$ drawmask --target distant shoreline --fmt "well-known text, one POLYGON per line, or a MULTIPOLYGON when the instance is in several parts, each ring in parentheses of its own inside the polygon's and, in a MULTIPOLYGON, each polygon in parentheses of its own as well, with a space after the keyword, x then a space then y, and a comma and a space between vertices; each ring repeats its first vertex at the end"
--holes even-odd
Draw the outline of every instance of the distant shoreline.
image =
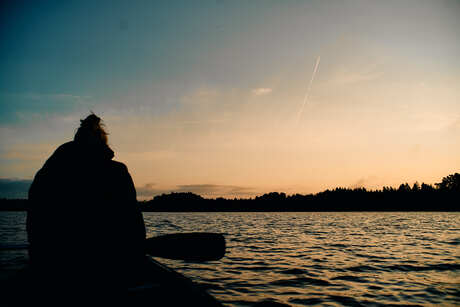
MULTIPOLYGON (((143 212, 460 212, 460 192, 441 192, 437 191, 431 192, 383 192, 379 191, 367 192, 356 190, 337 190, 327 191, 313 195, 295 195, 287 196, 283 193, 273 192, 251 199, 226 199, 222 198, 212 199, 207 199, 192 193, 177 193, 163 194, 148 201, 138 201, 139 209, 143 212)), ((28 199, 0 199, 0 211, 27 211, 29 204, 28 199)))
MULTIPOLYGON (((407 183, 401 184, 399 188, 385 187, 380 190, 367 190, 363 188, 337 188, 333 190, 327 190, 316 194, 300 195, 302 194, 287 195, 282 192, 273 192, 247 199, 227 199, 222 197, 211 199, 204 198, 191 192, 162 194, 154 197, 147 201, 138 201, 140 210, 144 212, 412 212, 416 211, 423 212, 460 212, 460 173, 445 176, 441 182, 434 185, 414 183, 411 188, 407 183)), ((0 203, 0 211, 24 211, 28 209, 29 203, 27 199, 11 199, 1 198, 0 203)))

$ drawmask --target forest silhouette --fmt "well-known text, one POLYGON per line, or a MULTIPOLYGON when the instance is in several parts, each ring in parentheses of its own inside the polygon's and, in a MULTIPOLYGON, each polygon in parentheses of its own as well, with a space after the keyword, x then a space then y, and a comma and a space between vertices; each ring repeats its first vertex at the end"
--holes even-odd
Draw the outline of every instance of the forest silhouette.
MULTIPOLYGON (((303 195, 299 194, 287 195, 282 192, 270 192, 254 198, 236 198, 230 199, 221 197, 212 199, 206 198, 191 192, 162 194, 154 197, 150 200, 140 201, 138 203, 142 211, 151 212, 246 212, 259 211, 266 212, 301 211, 408 211, 460 211, 460 173, 445 176, 441 182, 434 185, 416 182, 411 186, 407 183, 401 184, 398 188, 384 187, 379 190, 368 190, 364 188, 337 188, 313 194, 303 195)), ((22 211, 28 209, 28 201, 24 199, 0 199, 0 210, 22 211)), ((62 203, 65 205, 65 198, 62 203)))

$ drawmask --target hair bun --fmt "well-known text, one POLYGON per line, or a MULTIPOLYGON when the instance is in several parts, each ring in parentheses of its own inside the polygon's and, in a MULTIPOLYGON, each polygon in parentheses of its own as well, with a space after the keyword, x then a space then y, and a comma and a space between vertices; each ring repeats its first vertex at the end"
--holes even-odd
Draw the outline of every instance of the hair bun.
POLYGON ((92 113, 84 119, 80 121, 80 126, 77 131, 74 138, 75 141, 83 143, 101 142, 106 145, 108 140, 107 137, 108 133, 104 130, 104 125, 100 117, 97 116, 93 113, 92 113))
POLYGON ((101 118, 100 118, 94 114, 91 114, 84 119, 85 120, 80 120, 81 124, 81 127, 94 127, 99 125, 101 120, 101 118))

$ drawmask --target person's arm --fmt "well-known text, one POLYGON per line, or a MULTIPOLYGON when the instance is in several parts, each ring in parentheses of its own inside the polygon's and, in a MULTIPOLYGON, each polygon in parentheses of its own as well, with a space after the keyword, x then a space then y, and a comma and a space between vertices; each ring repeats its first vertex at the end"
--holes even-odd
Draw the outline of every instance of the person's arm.
POLYGON ((123 199, 124 205, 123 205, 126 215, 125 217, 128 223, 126 230, 128 232, 129 240, 136 245, 136 248, 143 248, 146 235, 146 231, 143 217, 138 204, 136 194, 135 186, 126 166, 122 163, 122 178, 121 183, 122 185, 121 190, 124 191, 122 199, 123 199))

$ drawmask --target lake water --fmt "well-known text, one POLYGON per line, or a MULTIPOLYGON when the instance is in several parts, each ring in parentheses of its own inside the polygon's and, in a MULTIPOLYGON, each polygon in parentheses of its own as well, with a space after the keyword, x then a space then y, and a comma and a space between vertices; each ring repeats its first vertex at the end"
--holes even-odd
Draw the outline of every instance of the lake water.
MULTIPOLYGON (((460 306, 460 213, 301 213, 143 213, 149 236, 178 232, 204 231, 224 233, 227 241, 227 254, 222 260, 203 264, 193 264, 169 260, 160 260, 199 283, 225 304, 229 306, 251 306, 255 305, 296 306, 456 306, 460 306)), ((25 214, 16 212, 0 212, 0 242, 21 243, 25 241, 25 214)), ((25 252, 3 252, 0 257, 0 264, 4 272, 22 265, 26 262, 25 252)))

